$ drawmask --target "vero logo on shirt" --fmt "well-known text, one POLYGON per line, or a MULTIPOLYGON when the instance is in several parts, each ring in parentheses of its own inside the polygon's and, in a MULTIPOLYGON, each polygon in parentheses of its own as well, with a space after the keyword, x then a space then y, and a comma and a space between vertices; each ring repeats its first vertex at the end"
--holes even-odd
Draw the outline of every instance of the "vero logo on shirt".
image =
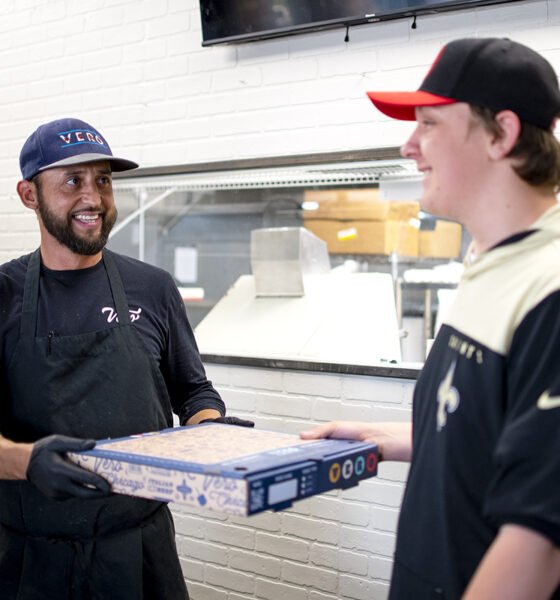
MULTIPOLYGON (((114 321, 119 322, 117 313, 115 309, 111 307, 105 307, 101 309, 102 313, 107 315, 107 322, 111 323, 114 321)), ((131 322, 135 322, 139 319, 142 312, 141 308, 134 310, 129 308, 130 320, 131 322)))

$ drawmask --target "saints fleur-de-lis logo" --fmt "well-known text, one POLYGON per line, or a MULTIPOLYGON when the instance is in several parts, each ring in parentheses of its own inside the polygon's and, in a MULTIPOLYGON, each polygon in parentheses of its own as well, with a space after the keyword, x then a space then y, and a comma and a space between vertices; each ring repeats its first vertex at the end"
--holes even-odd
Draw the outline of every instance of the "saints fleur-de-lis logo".
POLYGON ((459 393, 456 388, 452 386, 452 382, 456 365, 456 362, 453 362, 450 367, 445 377, 438 387, 437 398, 438 405, 437 416, 437 431, 441 431, 447 423, 447 415, 457 410, 460 402, 460 398, 459 393))

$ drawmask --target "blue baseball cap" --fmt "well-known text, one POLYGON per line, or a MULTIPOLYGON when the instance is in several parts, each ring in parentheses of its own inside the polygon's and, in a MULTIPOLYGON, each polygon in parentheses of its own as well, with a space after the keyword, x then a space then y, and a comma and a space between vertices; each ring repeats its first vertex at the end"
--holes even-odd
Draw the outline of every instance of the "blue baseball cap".
POLYGON ((138 168, 138 164, 130 160, 114 157, 106 140, 98 131, 86 122, 73 118, 66 118, 49 122, 38 127, 29 137, 24 144, 20 154, 20 167, 23 179, 30 180, 39 172, 52 168, 76 164, 81 164, 103 160, 110 161, 112 171, 124 171, 138 168))

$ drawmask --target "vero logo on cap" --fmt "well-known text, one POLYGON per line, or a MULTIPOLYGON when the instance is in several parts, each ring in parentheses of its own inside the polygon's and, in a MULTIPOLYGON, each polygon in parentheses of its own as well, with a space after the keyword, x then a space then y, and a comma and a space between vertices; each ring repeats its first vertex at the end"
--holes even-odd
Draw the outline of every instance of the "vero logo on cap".
POLYGON ((89 130, 76 129, 67 131, 59 132, 57 134, 62 141, 61 147, 69 147, 81 144, 93 144, 97 146, 105 146, 105 142, 97 132, 89 130))

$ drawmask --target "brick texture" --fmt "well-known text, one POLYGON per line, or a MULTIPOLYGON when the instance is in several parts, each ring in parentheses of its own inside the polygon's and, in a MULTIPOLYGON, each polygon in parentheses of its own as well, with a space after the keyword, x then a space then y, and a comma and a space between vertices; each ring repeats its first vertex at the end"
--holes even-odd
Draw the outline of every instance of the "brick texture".
MULTIPOLYGON (((409 19, 350 28, 350 42, 345 45, 343 29, 237 46, 202 48, 197 0, 90 0, 87 4, 70 0, 6 0, 0 8, 0 60, 2 67, 0 169, 0 262, 34 249, 39 242, 34 216, 23 208, 14 189, 19 176, 18 157, 22 142, 39 123, 62 116, 75 116, 91 122, 107 136, 116 154, 134 159, 144 167, 318 152, 329 152, 401 145, 413 125, 386 119, 371 107, 364 94, 367 89, 406 89, 417 86, 440 46, 452 38, 474 35, 504 35, 528 44, 544 54, 560 73, 560 4, 555 0, 539 0, 424 17, 412 31, 409 19)), ((193 600, 386 600, 396 522, 407 470, 401 465, 382 465, 378 477, 350 490, 303 502, 282 513, 235 519, 174 506, 178 546, 193 600)), ((259 427, 296 433, 312 424, 342 417, 410 419, 412 384, 406 381, 352 376, 299 373, 209 365, 209 374, 237 415, 253 418, 259 427)))
MULTIPOLYGON (((227 598, 262 598, 266 600, 301 599, 308 600, 358 598, 367 592, 374 600, 386 598, 392 565, 396 525, 407 469, 406 465, 386 464, 381 466, 378 477, 344 491, 335 490, 297 503, 285 511, 265 513, 248 518, 233 517, 176 506, 172 507, 176 517, 178 547, 194 600, 205 600, 205 596, 220 598, 221 591, 228 594, 227 598)), ((377 412, 386 418, 410 419, 410 390, 413 382, 406 380, 306 372, 285 372, 275 369, 210 365, 206 366, 209 374, 221 383, 219 389, 232 412, 253 419, 260 428, 297 433, 312 424, 338 417, 366 418, 377 412)))
MULTIPOLYGON (((248 44, 202 48, 198 2, 194 0, 90 0, 86 8, 71 0, 8 0, 0 11, 0 54, 3 88, 0 100, 3 137, 0 152, 0 213, 13 221, 8 231, 0 228, 0 261, 34 249, 38 239, 19 216, 25 212, 14 191, 19 176, 17 157, 24 139, 40 122, 67 114, 90 121, 106 134, 116 152, 148 166, 344 150, 400 145, 411 124, 387 120, 372 109, 363 92, 371 88, 386 89, 416 86, 442 43, 466 35, 505 35, 529 44, 546 55, 560 71, 560 42, 557 34, 560 12, 554 0, 544 0, 422 17, 413 31, 407 19, 350 28, 350 42, 344 43, 344 30, 325 31, 248 44)), ((337 397, 336 384, 323 395, 337 397)), ((352 392, 361 400, 360 381, 352 392)))

